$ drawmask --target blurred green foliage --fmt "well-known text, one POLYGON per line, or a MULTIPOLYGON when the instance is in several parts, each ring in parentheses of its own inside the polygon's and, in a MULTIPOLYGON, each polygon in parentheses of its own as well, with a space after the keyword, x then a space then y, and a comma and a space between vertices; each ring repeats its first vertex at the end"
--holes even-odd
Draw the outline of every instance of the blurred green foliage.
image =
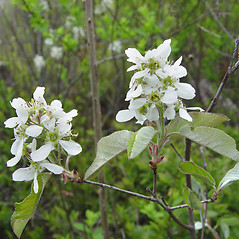
MULTIPOLYGON (((176 59, 183 55, 183 64, 188 70, 187 82, 191 83, 196 89, 197 97, 191 104, 206 108, 213 96, 230 62, 234 44, 233 40, 238 34, 238 16, 239 6, 238 1, 218 1, 214 0, 202 1, 195 0, 189 1, 184 0, 176 1, 115 0, 105 7, 103 3, 108 1, 94 0, 98 71, 102 112, 102 125, 105 136, 116 130, 136 130, 140 127, 132 123, 122 124, 115 123, 115 115, 119 109, 127 108, 127 104, 124 100, 131 74, 126 72, 128 65, 123 51, 130 47, 135 47, 142 53, 159 45, 164 39, 172 38, 172 58, 176 59), (122 48, 117 52, 108 47, 119 39, 122 48), (220 22, 225 28, 221 27, 220 22)), ((6 2, 1 11, 0 38, 1 42, 0 53, 0 123, 15 114, 9 103, 15 96, 29 100, 36 86, 43 84, 46 88, 46 98, 48 102, 57 98, 62 101, 66 112, 76 107, 79 115, 73 122, 75 133, 79 133, 77 140, 83 147, 83 152, 71 159, 70 167, 76 169, 82 176, 94 158, 90 81, 85 22, 84 3, 78 0, 47 0, 48 10, 37 0, 12 0, 11 3, 6 2), (55 46, 62 47, 64 54, 58 61, 50 56, 51 47, 43 43, 50 38, 55 46), (42 55, 46 61, 46 65, 39 74, 34 66, 33 59, 36 54, 42 55), (79 31, 77 36, 74 31, 77 27, 79 31)), ((64 184, 58 177, 52 177, 45 190, 37 210, 23 233, 22 239, 35 238, 76 239, 80 238, 95 239, 102 238, 98 205, 98 188, 88 185, 64 184)), ((108 191, 108 209, 110 229, 113 238, 189 238, 188 232, 178 227, 158 205, 112 191, 108 191)), ((10 226, 10 218, 13 211, 13 204, 24 199, 30 191, 30 183, 11 182, 11 174, 16 168, 6 168, 6 161, 11 158, 10 149, 13 131, 0 127, 0 161, 0 238, 5 239, 15 238, 10 226)), ((152 173, 148 165, 149 157, 148 152, 143 152, 139 157, 128 161, 126 154, 120 155, 106 168, 106 183, 144 194, 146 194, 145 187, 152 187, 152 173)), ((238 183, 234 183, 226 189, 215 203, 208 205, 208 224, 223 238, 239 238, 239 198, 238 183)), ((186 178, 176 169, 181 160, 171 148, 167 146, 163 153, 165 157, 158 171, 158 191, 168 204, 172 206, 184 203, 182 193, 186 178)), ((227 84, 215 111, 227 114, 231 119, 230 124, 221 127, 239 143, 238 108, 238 71, 227 84)), ((234 162, 205 149, 208 170, 218 183, 228 170, 233 167, 234 162)), ((203 167, 203 160, 198 145, 192 144, 192 161, 203 167)), ((175 210, 175 215, 187 224, 187 209, 175 210)), ((184 141, 177 141, 174 145, 182 156, 183 154, 184 141)), ((199 196, 205 190, 205 186, 194 180, 194 187, 200 189, 199 196)), ((195 221, 200 221, 200 212, 195 210, 195 221)), ((212 238, 212 234, 207 227, 205 238, 212 238)))

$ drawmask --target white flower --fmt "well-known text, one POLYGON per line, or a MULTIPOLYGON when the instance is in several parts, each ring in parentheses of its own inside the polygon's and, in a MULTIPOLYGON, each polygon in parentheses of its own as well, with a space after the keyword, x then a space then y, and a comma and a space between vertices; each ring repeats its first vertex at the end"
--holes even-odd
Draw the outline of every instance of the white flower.
POLYGON ((45 65, 45 61, 43 57, 43 56, 40 55, 36 55, 33 60, 34 62, 34 64, 38 72, 41 72, 42 69, 45 65))
POLYGON ((42 7, 42 10, 45 11, 49 11, 50 9, 47 1, 45 0, 41 0, 40 3, 42 7))
POLYGON ((24 124, 27 121, 28 117, 28 110, 29 108, 26 102, 21 98, 16 98, 11 101, 13 102, 10 102, 11 106, 16 110, 17 117, 14 117, 10 118, 4 122, 5 126, 5 127, 9 128, 13 128, 22 123, 24 124))
POLYGON ((112 9, 112 6, 113 0, 102 0, 100 5, 97 5, 95 8, 94 12, 97 16, 98 15, 105 13, 107 9, 112 9))
POLYGON ((85 37, 85 33, 84 29, 80 26, 79 27, 75 26, 72 28, 73 36, 73 38, 77 41, 78 41, 80 37, 85 37))
POLYGON ((76 23, 76 21, 75 17, 71 16, 68 16, 66 19, 65 25, 67 28, 71 28, 74 24, 75 21, 76 23))
POLYGON ((62 47, 53 46, 52 48, 51 46, 50 56, 55 59, 57 60, 61 59, 63 55, 63 51, 62 47))
POLYGON ((171 39, 165 40, 165 41, 155 49, 146 52, 145 56, 142 56, 138 50, 134 48, 129 48, 124 52, 128 57, 127 61, 135 64, 127 69, 127 71, 134 71, 134 73, 129 84, 129 90, 126 96, 126 101, 130 101, 130 105, 135 100, 140 98, 145 99, 145 104, 141 110, 129 108, 129 110, 119 112, 117 116, 117 121, 127 120, 135 117, 140 118, 139 115, 143 115, 142 120, 137 120, 141 123, 143 119, 147 119, 150 121, 157 121, 159 118, 159 113, 156 105, 162 110, 164 110, 163 114, 165 118, 170 119, 175 118, 177 111, 181 117, 190 121, 192 120, 183 104, 181 99, 193 99, 195 96, 195 89, 189 84, 180 82, 179 79, 187 75, 187 71, 186 68, 180 65, 182 61, 182 56, 174 63, 169 62, 168 58, 171 52, 171 39))
POLYGON ((109 44, 108 49, 110 51, 117 52, 115 53, 120 53, 122 49, 122 45, 121 41, 117 40, 113 41, 113 42, 109 44))
POLYGON ((60 174, 62 173, 64 169, 60 166, 49 162, 46 160, 45 160, 38 163, 33 163, 28 167, 24 168, 20 168, 15 171, 12 176, 14 182, 15 181, 29 181, 33 180, 33 189, 35 193, 38 193, 38 189, 39 189, 38 183, 37 176, 46 169, 51 172, 55 174, 60 174))
POLYGON ((48 46, 52 46, 54 44, 53 39, 49 38, 47 38, 44 40, 44 44, 48 46))
POLYGON ((63 120, 59 122, 54 118, 50 119, 52 120, 43 123, 45 127, 48 131, 47 133, 46 144, 42 145, 39 149, 35 150, 33 150, 31 154, 31 158, 34 162, 38 162, 44 160, 48 157, 52 150, 53 150, 60 144, 63 149, 69 154, 71 155, 75 155, 79 154, 82 150, 81 146, 77 143, 73 141, 66 140, 63 138, 69 137, 71 134, 71 126, 68 122, 63 120))

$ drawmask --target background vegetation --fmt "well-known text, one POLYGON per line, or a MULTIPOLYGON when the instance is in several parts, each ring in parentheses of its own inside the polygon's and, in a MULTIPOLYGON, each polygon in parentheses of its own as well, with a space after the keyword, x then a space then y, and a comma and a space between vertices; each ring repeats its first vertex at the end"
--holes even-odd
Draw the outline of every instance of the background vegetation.
MULTIPOLYGON (((27 196, 30 190, 30 183, 11 182, 11 174, 17 168, 6 168, 6 161, 11 158, 10 148, 13 131, 3 128, 3 122, 15 114, 8 101, 20 96, 28 101, 37 85, 44 85, 46 89, 46 98, 48 102, 57 98, 62 100, 66 112, 75 107, 80 115, 73 121, 75 132, 79 132, 78 141, 84 150, 80 155, 72 158, 70 167, 76 169, 82 176, 94 159, 91 99, 84 5, 83 1, 51 0, 46 1, 32 0, 13 0, 3 3, 0 12, 0 121, 2 125, 0 132, 0 237, 4 239, 15 238, 9 223, 14 203, 20 201, 27 196), (45 39, 52 39, 54 46, 62 47, 64 54, 59 60, 51 56, 51 46, 45 44, 45 39), (44 56, 46 64, 39 72, 35 66, 33 60, 36 54, 44 56)), ((128 104, 124 100, 131 74, 125 72, 129 65, 123 51, 131 46, 143 52, 156 47, 166 38, 172 38, 172 58, 176 59, 183 55, 183 65, 189 70, 185 81, 190 83, 196 88, 197 98, 190 104, 206 108, 214 94, 229 64, 234 46, 234 39, 238 37, 239 27, 238 22, 239 2, 235 0, 222 1, 216 0, 179 0, 156 1, 134 0, 130 1, 122 0, 94 0, 98 72, 102 112, 102 126, 104 136, 118 129, 139 129, 134 123, 120 124, 115 121, 115 115, 121 109, 126 108, 128 104)), ((36 212, 23 234, 22 238, 52 238, 57 239, 77 238, 98 239, 102 238, 99 218, 97 188, 87 185, 64 184, 59 178, 53 176, 46 189, 36 212)), ((187 238, 189 233, 178 227, 161 208, 149 202, 129 197, 116 192, 108 191, 108 211, 110 228, 113 238, 187 238)), ((106 168, 106 182, 119 187, 145 194, 145 188, 152 185, 152 175, 148 166, 149 154, 145 152, 135 159, 129 161, 125 154, 121 155, 106 168)), ((208 222, 212 229, 217 231, 222 238, 239 238, 239 197, 238 182, 224 191, 217 202, 209 205, 208 222)), ((171 206, 183 203, 182 192, 185 177, 177 169, 180 160, 171 148, 166 148, 165 158, 158 172, 160 187, 158 191, 171 206)), ((227 84, 219 103, 214 110, 228 115, 232 120, 222 128, 239 142, 238 121, 238 101, 239 75, 237 71, 227 84)), ((204 152, 208 163, 208 170, 218 182, 229 168, 235 163, 208 150, 204 152)), ((199 146, 193 144, 193 160, 199 165, 203 164, 199 146)), ((177 210, 176 215, 187 222, 187 209, 177 210)), ((183 142, 179 141, 174 145, 183 155, 183 142)), ((206 238, 213 238, 210 229, 206 228, 206 238)), ((200 221, 200 213, 195 211, 196 221, 200 221)), ((24 167, 18 163, 18 167, 24 167)), ((195 181, 195 185, 201 186, 195 181)))

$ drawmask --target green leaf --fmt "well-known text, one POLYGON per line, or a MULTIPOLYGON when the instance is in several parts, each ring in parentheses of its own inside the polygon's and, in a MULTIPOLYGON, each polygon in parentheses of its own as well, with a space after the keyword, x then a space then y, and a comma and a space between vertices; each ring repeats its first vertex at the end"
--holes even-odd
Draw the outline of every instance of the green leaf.
POLYGON ((201 145, 209 148, 220 154, 232 159, 236 161, 239 161, 239 151, 237 151, 236 146, 235 140, 230 136, 223 131, 218 129, 202 126, 196 128, 192 128, 188 126, 185 126, 180 129, 179 134, 201 145))
POLYGON ((179 170, 184 174, 188 174, 193 176, 201 180, 209 185, 213 187, 215 186, 215 181, 213 177, 207 171, 200 167, 195 164, 196 163, 190 162, 182 162, 179 166, 179 170))
POLYGON ((229 120, 230 119, 226 116, 222 114, 211 113, 201 112, 191 112, 190 115, 194 121, 190 122, 179 117, 176 118, 169 123, 166 128, 167 130, 167 134, 169 134, 175 132, 179 132, 182 127, 187 125, 195 128, 201 126, 214 127, 224 122, 229 120))
POLYGON ((15 210, 11 218, 11 225, 13 229, 14 232, 19 239, 26 225, 33 215, 39 202, 41 196, 43 192, 45 186, 47 182, 50 177, 50 174, 46 173, 39 175, 37 179, 38 180, 39 190, 38 188, 38 193, 34 193, 32 185, 31 192, 23 201, 19 203, 15 203, 15 210))
POLYGON ((202 203, 201 202, 198 198, 196 194, 190 189, 188 187, 184 189, 183 194, 184 199, 187 204, 192 208, 197 210, 201 208, 202 207, 202 203))
POLYGON ((127 148, 127 142, 133 133, 133 132, 125 130, 121 130, 123 131, 119 131, 115 132, 108 136, 104 137, 100 139, 97 145, 97 150, 96 157, 92 164, 91 165, 87 170, 84 177, 85 179, 89 179, 89 178, 93 179, 106 163, 110 162, 109 161, 127 148))
POLYGON ((153 127, 149 126, 144 126, 146 127, 143 127, 132 135, 128 141, 127 146, 127 151, 129 159, 135 158, 137 156, 146 148, 156 133, 156 132, 153 127))
POLYGON ((220 190, 228 186, 233 182, 239 180, 239 163, 237 163, 233 168, 229 170, 220 182, 218 188, 218 190, 220 190))

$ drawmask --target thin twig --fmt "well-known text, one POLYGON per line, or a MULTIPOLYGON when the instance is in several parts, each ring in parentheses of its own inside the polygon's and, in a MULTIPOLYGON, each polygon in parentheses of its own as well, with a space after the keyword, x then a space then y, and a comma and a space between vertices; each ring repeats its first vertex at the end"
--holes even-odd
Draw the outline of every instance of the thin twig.
POLYGON ((153 192, 156 196, 157 190, 157 186, 156 188, 157 182, 157 166, 152 168, 153 172, 153 192))
POLYGON ((98 66, 103 63, 107 61, 109 61, 122 58, 126 56, 125 54, 121 54, 117 55, 114 55, 110 57, 97 61, 96 64, 98 66))
POLYGON ((209 2, 205 1, 205 4, 208 9, 213 17, 217 23, 230 39, 234 40, 233 36, 231 35, 221 22, 218 18, 217 16, 211 7, 208 3, 209 2))
POLYGON ((182 161, 186 161, 185 160, 179 153, 175 147, 172 142, 170 144, 173 149, 174 149, 175 153, 179 156, 182 161))
MULTIPOLYGON (((187 208, 190 206, 186 204, 185 204, 172 207, 168 206, 165 201, 161 198, 162 202, 157 196, 157 195, 148 188, 146 188, 146 192, 147 191, 153 196, 148 196, 130 191, 115 187, 115 186, 110 185, 92 181, 88 180, 86 180, 80 177, 81 178, 69 180, 69 182, 81 183, 85 183, 97 186, 104 188, 107 188, 113 190, 118 191, 125 194, 139 198, 141 198, 158 204, 166 211, 167 211, 174 221, 180 225, 188 230, 192 230, 192 226, 184 224, 174 215, 172 211, 175 210, 183 208, 187 208)), ((206 203, 210 203, 214 201, 210 199, 208 200, 201 201, 201 203, 205 204, 206 203)))
POLYGON ((235 48, 233 52, 233 56, 230 63, 227 71, 224 76, 218 89, 206 112, 211 112, 213 109, 219 97, 220 96, 224 86, 226 83, 228 79, 239 67, 239 59, 232 68, 232 65, 234 61, 234 54, 235 56, 238 49, 239 42, 239 38, 237 38, 235 42, 235 48))

